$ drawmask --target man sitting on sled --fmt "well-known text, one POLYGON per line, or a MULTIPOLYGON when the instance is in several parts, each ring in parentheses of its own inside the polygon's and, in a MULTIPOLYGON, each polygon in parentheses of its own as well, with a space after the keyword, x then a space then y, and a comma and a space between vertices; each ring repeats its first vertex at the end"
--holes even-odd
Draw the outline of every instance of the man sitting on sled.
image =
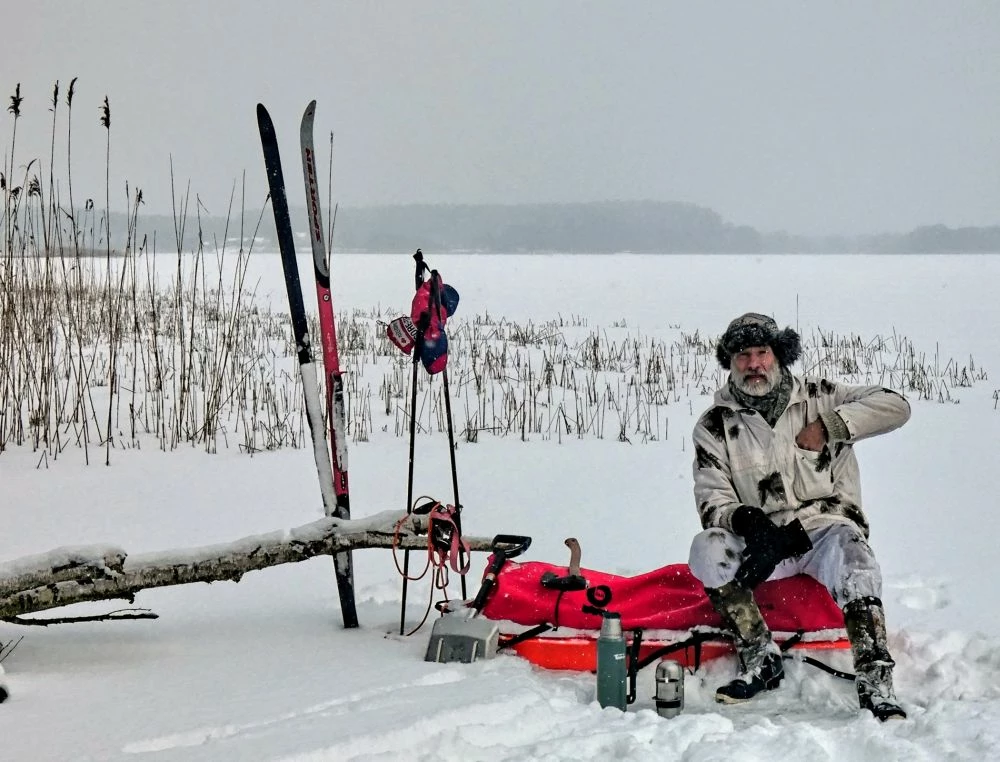
POLYGON ((730 372, 727 384, 716 393, 713 406, 701 416, 694 430, 694 495, 704 530, 693 539, 689 562, 691 573, 701 581, 711 602, 735 637, 741 670, 736 679, 718 689, 715 700, 727 703, 746 701, 761 692, 778 687, 783 677, 782 659, 754 599, 752 589, 765 580, 807 574, 822 583, 842 609, 853 656, 860 704, 881 720, 906 717, 894 694, 881 591, 881 570, 867 541, 869 526, 861 507, 860 476, 853 445, 862 439, 894 430, 907 422, 911 411, 903 395, 877 386, 851 386, 817 378, 794 376, 788 368, 801 356, 800 336, 790 327, 780 331, 773 318, 749 312, 731 322, 717 346, 717 361, 730 372))

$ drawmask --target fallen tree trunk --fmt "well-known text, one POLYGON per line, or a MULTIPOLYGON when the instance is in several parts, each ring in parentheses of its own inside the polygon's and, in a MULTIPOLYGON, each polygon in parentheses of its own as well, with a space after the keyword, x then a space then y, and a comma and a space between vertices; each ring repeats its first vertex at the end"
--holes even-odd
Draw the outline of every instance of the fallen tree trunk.
MULTIPOLYGON (((180 550, 140 554, 130 557, 122 549, 106 546, 65 548, 0 564, 0 619, 12 619, 20 615, 88 601, 123 599, 133 602, 135 594, 144 589, 197 582, 238 581, 248 572, 350 549, 391 548, 418 550, 427 548, 427 517, 387 511, 365 519, 345 520, 329 517, 296 528, 243 538, 234 542, 180 550)), ((465 537, 472 551, 488 551, 493 540, 481 537, 465 537)))
POLYGON ((0 564, 0 599, 31 588, 82 578, 89 574, 100 576, 110 569, 121 571, 126 555, 124 551, 115 547, 82 546, 78 547, 62 547, 44 554, 24 557, 0 564))

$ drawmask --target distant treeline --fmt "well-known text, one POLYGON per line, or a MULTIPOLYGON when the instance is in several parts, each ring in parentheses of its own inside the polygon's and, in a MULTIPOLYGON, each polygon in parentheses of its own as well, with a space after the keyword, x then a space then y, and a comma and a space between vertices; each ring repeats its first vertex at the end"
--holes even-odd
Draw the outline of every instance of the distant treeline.
MULTIPOLYGON (((952 229, 942 225, 919 227, 909 232, 859 236, 806 237, 777 232, 762 232, 748 226, 732 225, 711 209, 687 203, 639 201, 631 202, 501 205, 411 205, 341 208, 337 214, 333 245, 337 251, 405 253, 421 246, 425 251, 466 251, 496 253, 549 252, 600 253, 618 252, 657 253, 965 253, 1000 252, 1000 226, 952 229)), ((216 218, 186 221, 183 248, 185 252, 197 245, 199 231, 206 246, 214 248, 228 236, 231 245, 239 241, 241 221, 216 218)), ((158 251, 176 249, 174 221, 168 216, 140 215, 139 226, 151 242, 155 230, 158 251)), ((277 251, 272 213, 269 208, 263 213, 254 248, 263 251, 277 251)), ((305 208, 292 208, 292 217, 300 247, 309 248, 305 208)), ((248 210, 242 222, 244 240, 249 243, 262 210, 248 210)), ((113 214, 112 229, 125 230, 124 216, 115 221, 113 214)))

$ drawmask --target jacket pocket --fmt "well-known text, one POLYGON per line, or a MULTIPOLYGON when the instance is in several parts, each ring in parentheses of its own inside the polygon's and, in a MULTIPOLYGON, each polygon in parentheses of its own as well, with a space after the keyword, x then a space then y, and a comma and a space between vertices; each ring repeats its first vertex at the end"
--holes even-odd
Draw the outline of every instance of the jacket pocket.
POLYGON ((834 492, 834 484, 831 454, 827 447, 821 453, 794 447, 794 472, 793 487, 796 498, 800 501, 811 500, 831 496, 834 492))

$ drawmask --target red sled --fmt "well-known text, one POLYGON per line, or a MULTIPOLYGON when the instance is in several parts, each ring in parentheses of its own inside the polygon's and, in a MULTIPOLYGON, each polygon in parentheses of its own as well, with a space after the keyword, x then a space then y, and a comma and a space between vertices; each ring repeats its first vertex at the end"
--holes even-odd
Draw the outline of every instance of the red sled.
MULTIPOLYGON (((592 570, 581 570, 574 577, 586 589, 561 589, 543 584, 543 577, 549 582, 565 580, 566 568, 540 562, 506 562, 498 572, 492 593, 481 608, 481 615, 500 624, 500 647, 511 650, 539 667, 558 670, 594 671, 596 667, 596 642, 602 620, 601 609, 618 612, 625 632, 640 633, 637 657, 642 663, 659 651, 669 650, 667 657, 691 667, 733 652, 732 641, 725 637, 722 622, 705 594, 702 584, 692 575, 686 564, 673 564, 637 576, 625 577, 592 570), (535 633, 523 640, 524 632, 535 633)), ((755 589, 755 596, 763 616, 777 642, 798 650, 839 650, 849 648, 842 613, 825 588, 814 579, 803 575, 763 583, 755 589)))

